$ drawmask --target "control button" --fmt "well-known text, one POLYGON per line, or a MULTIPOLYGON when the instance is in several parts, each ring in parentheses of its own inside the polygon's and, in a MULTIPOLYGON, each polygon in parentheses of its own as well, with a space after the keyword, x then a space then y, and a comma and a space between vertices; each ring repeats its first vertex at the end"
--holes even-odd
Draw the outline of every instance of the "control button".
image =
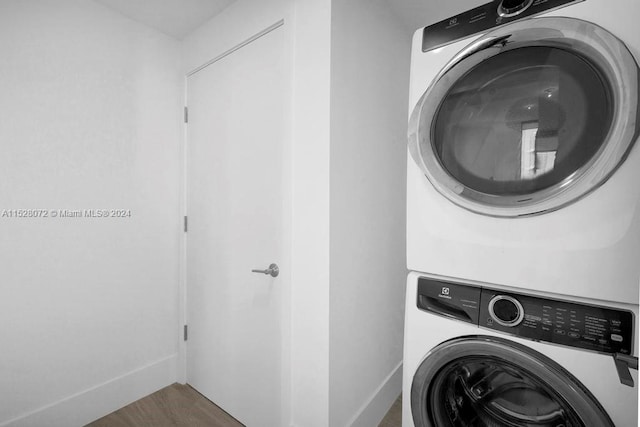
POLYGON ((579 338, 580 336, 580 334, 575 332, 569 332, 568 335, 569 337, 574 338, 579 338))
POLYGON ((555 329, 554 332, 555 333, 559 335, 565 335, 566 333, 566 331, 561 329, 555 329))
POLYGON ((498 7, 498 13, 500 17, 510 17, 518 15, 523 12, 530 7, 534 0, 503 0, 498 7))
POLYGON ((512 322, 517 318, 519 314, 519 310, 515 303, 506 299, 502 299, 495 302, 493 309, 494 314, 501 320, 505 322, 512 322))
POLYGON ((621 342, 623 341, 623 337, 621 335, 617 334, 611 334, 611 340, 617 342, 621 342))
POLYGON ((596 342, 596 338, 588 335, 583 335, 583 339, 590 341, 596 342))
POLYGON ((487 320, 487 325, 492 326, 493 324, 493 319, 489 318, 487 320))

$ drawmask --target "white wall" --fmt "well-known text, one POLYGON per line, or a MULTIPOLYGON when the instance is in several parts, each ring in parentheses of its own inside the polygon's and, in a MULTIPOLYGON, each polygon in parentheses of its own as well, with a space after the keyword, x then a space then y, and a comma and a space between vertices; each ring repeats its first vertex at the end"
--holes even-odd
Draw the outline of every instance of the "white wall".
POLYGON ((332 0, 331 85, 331 216, 330 361, 330 426, 377 425, 400 392, 403 332, 404 297, 406 274, 405 238, 406 172, 406 129, 411 33, 396 16, 385 0, 332 0))
POLYGON ((295 0, 294 63, 293 95, 292 102, 293 186, 292 235, 292 338, 291 361, 292 383, 292 426, 303 427, 329 426, 329 318, 330 236, 330 98, 331 0, 295 0))
POLYGON ((196 29, 184 38, 182 47, 183 53, 183 69, 186 74, 242 42, 248 39, 258 32, 286 17, 290 17, 290 0, 236 0, 219 14, 196 29))
POLYGON ((53 218, 33 219, 0 217, 0 399, 0 425, 23 425, 80 426, 175 380, 178 333, 178 265, 180 229, 179 184, 182 90, 179 42, 86 0, 2 0, 0 8, 0 209, 130 209, 132 218, 53 218))

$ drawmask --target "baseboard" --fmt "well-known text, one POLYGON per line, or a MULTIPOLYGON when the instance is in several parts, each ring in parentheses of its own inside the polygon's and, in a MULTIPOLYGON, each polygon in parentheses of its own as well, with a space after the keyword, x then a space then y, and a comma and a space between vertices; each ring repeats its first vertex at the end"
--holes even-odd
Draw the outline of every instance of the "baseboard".
POLYGON ((152 393, 175 382, 176 378, 177 355, 172 355, 86 390, 13 419, 0 423, 0 427, 32 427, 36 426, 59 427, 66 427, 83 426, 116 410, 152 393))
POLYGON ((377 426, 391 407, 402 391, 402 361, 396 367, 386 378, 365 404, 359 410, 348 425, 352 427, 366 427, 377 426))

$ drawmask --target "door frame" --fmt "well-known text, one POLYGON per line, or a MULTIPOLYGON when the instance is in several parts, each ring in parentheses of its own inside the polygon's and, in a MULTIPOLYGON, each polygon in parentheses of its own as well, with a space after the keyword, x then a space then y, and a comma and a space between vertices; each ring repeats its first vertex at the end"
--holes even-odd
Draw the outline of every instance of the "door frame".
POLYGON ((185 225, 183 218, 187 217, 188 155, 187 145, 189 140, 188 125, 188 91, 189 77, 239 50, 274 30, 284 31, 284 50, 285 74, 284 78, 285 86, 283 113, 283 129, 284 139, 282 149, 284 192, 285 196, 283 200, 284 224, 283 248, 277 285, 283 287, 281 304, 280 323, 282 332, 281 355, 282 376, 281 381, 281 419, 288 422, 291 412, 292 375, 291 364, 292 333, 291 326, 292 272, 293 176, 293 92, 294 48, 293 25, 288 24, 291 20, 289 16, 285 16, 235 44, 196 67, 184 73, 184 92, 183 96, 185 112, 183 127, 181 162, 180 228, 179 281, 178 299, 179 303, 177 332, 178 346, 178 360, 176 370, 176 381, 182 384, 187 384, 187 356, 188 340, 184 340, 184 326, 188 324, 187 301, 187 245, 188 233, 184 229, 185 225))

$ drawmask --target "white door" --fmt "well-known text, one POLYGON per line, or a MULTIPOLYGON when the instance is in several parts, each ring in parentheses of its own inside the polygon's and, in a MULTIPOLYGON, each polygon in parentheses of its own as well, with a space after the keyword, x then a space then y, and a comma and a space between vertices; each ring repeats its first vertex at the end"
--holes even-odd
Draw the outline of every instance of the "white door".
POLYGON ((288 196, 283 161, 285 129, 284 29, 278 28, 264 35, 188 77, 187 199, 188 228, 187 241, 187 313, 189 332, 187 344, 187 382, 246 426, 280 426, 281 391, 282 295, 283 271, 278 277, 252 272, 252 269, 267 269, 272 262, 283 268, 285 250, 284 207, 288 196))

